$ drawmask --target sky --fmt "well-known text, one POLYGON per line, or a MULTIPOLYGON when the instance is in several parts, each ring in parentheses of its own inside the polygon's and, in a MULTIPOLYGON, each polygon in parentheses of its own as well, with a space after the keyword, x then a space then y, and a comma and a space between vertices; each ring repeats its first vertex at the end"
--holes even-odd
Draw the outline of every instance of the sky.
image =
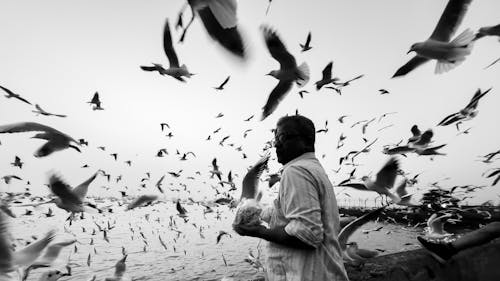
MULTIPOLYGON (((343 181, 354 167, 344 165, 337 174, 339 157, 365 146, 362 136, 371 141, 377 139, 370 152, 359 156, 356 176, 374 175, 389 157, 381 153, 383 145, 393 144, 411 137, 410 127, 416 123, 422 130, 433 128, 435 144, 448 144, 441 150, 448 155, 434 158, 412 155, 400 158, 401 168, 412 176, 421 172, 418 185, 408 191, 416 196, 429 189, 430 183, 439 182, 442 188, 470 184, 486 186, 465 202, 473 204, 491 200, 499 202, 500 187, 490 187, 492 179, 485 179, 481 174, 500 163, 487 164, 477 161, 479 156, 500 149, 499 117, 496 108, 500 101, 500 64, 483 69, 500 56, 499 38, 485 38, 478 41, 464 63, 449 72, 439 75, 434 74, 435 62, 428 63, 401 78, 391 79, 395 71, 413 56, 406 54, 412 44, 428 38, 447 3, 443 0, 318 1, 274 0, 266 16, 267 0, 238 1, 239 27, 243 33, 249 55, 246 61, 235 59, 210 39, 200 21, 196 19, 182 44, 177 42, 182 32, 174 30, 177 14, 185 2, 180 0, 148 1, 61 1, 42 1, 3 1, 0 22, 0 84, 50 112, 69 115, 67 118, 36 116, 29 105, 13 99, 0 98, 0 125, 18 122, 32 121, 51 126, 77 139, 83 138, 90 143, 79 153, 73 150, 60 151, 44 158, 34 158, 33 153, 44 141, 29 138, 33 133, 0 135, 0 175, 19 175, 23 181, 0 185, 1 191, 22 191, 29 179, 32 193, 48 194, 47 181, 49 173, 58 173, 72 185, 77 185, 99 169, 124 179, 118 183, 99 178, 92 184, 89 195, 116 196, 127 186, 129 194, 158 193, 153 184, 166 172, 183 170, 181 178, 166 177, 164 185, 184 183, 191 193, 167 191, 167 196, 214 199, 216 180, 208 178, 211 162, 215 156, 225 177, 229 171, 240 176, 234 180, 239 187, 247 168, 258 160, 266 141, 272 138, 271 130, 281 116, 298 112, 312 120, 320 130, 328 119, 328 133, 317 134, 316 153, 333 183, 343 181), (266 49, 260 27, 264 24, 273 27, 298 63, 307 62, 311 70, 311 81, 303 88, 310 92, 300 99, 296 85, 271 116, 260 122, 261 110, 277 80, 265 74, 279 66, 266 49), (179 61, 195 74, 184 84, 170 77, 142 71, 140 67, 154 62, 169 66, 162 45, 163 27, 168 17, 179 61), (492 91, 479 102, 479 116, 462 124, 462 130, 471 127, 470 134, 459 134, 454 126, 435 127, 444 117, 463 108, 478 88, 485 90, 492 87, 492 91), (341 96, 329 89, 315 90, 314 82, 321 78, 321 70, 333 60, 333 75, 345 81, 363 73, 362 78, 343 89, 341 96), (362 135, 360 126, 351 127, 355 122, 375 117, 376 121, 369 126, 366 135, 362 135), (98 90, 104 111, 93 111, 88 103, 98 90), (308 32, 312 33, 311 50, 301 54, 299 44, 304 42, 308 32), (197 155, 180 162, 176 149, 183 153, 191 151, 197 155), (25 163, 22 169, 9 165, 17 154, 25 163), (146 189, 138 188, 146 172, 152 173, 146 189), (229 74, 231 79, 222 92, 214 90, 229 74), (341 133, 347 136, 344 147, 336 150, 337 140, 341 133), (160 148, 166 148, 170 154, 163 158, 154 157, 160 148), (161 122, 167 122, 172 129, 161 132, 161 122), (343 125, 336 120, 342 115, 348 115, 343 125), (241 146, 248 159, 242 159, 242 153, 234 149, 241 146), (220 146, 219 141, 228 134, 226 145, 220 146), (397 111, 378 122, 378 116, 397 111), (380 96, 379 89, 387 89, 389 94, 380 96), (113 160, 109 153, 118 153, 118 161, 113 160), (197 170, 203 175, 190 180, 197 170), (256 115, 250 122, 242 121, 252 115, 256 115), (245 139, 242 132, 252 128, 245 139), (99 150, 96 146, 106 146, 106 151, 99 150), (126 159, 132 161, 131 168, 125 163, 126 159), (171 131, 174 137, 164 136, 171 131), (223 118, 214 118, 222 112, 223 118)), ((473 29, 499 24, 500 2, 494 0, 472 1, 457 34, 468 28, 473 29)), ((337 188, 339 201, 374 198, 376 194, 347 190, 348 196, 337 188)), ((269 173, 278 171, 280 164, 273 157, 269 173)), ((188 10, 184 16, 184 23, 191 17, 188 10)))

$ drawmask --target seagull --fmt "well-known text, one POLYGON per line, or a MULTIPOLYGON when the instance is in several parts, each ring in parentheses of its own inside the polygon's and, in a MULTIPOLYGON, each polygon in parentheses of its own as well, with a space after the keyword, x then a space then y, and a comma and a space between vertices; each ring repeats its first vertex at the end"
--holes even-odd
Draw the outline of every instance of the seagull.
POLYGON ((120 281, 131 280, 131 278, 123 275, 125 275, 126 267, 126 259, 128 255, 124 255, 115 265, 115 269, 114 276, 105 278, 104 281, 120 281))
POLYGON ((360 217, 351 222, 344 227, 343 227, 338 236, 338 240, 341 248, 343 252, 343 256, 352 261, 357 262, 362 262, 369 256, 376 256, 365 254, 369 250, 358 249, 357 244, 354 242, 348 243, 350 236, 358 229, 363 225, 369 221, 374 219, 379 216, 386 206, 383 206, 360 217))
POLYGON ((4 91, 8 94, 4 96, 7 98, 15 98, 21 101, 31 105, 31 103, 27 100, 23 98, 19 95, 14 93, 10 90, 2 86, 0 86, 0 88, 4 90, 4 91))
POLYGON ((244 177, 242 183, 242 192, 240 197, 240 201, 244 199, 244 198, 249 199, 253 199, 257 197, 258 191, 258 185, 259 179, 263 172, 266 167, 270 157, 270 153, 266 153, 247 173, 244 177))
POLYGON ((458 112, 451 114, 444 118, 437 126, 446 126, 458 122, 469 120, 477 116, 478 112, 477 108, 479 100, 493 88, 491 88, 482 93, 481 89, 478 89, 470 101, 466 106, 466 107, 462 109, 458 112))
POLYGON ((176 204, 176 208, 179 214, 178 215, 178 216, 183 217, 187 217, 187 210, 181 205, 180 200, 177 200, 176 204))
POLYGON ((131 202, 126 208, 126 210, 130 210, 139 207, 149 204, 158 199, 158 196, 156 195, 141 195, 131 202))
POLYGON ((299 44, 301 48, 301 52, 305 52, 311 49, 312 47, 310 46, 311 38, 311 32, 309 32, 305 43, 303 44, 299 44))
POLYGON ((211 179, 215 174, 218 178, 220 182, 222 179, 221 175, 222 175, 217 164, 217 160, 215 157, 212 161, 212 170, 210 171, 211 175, 211 179))
POLYGON ((493 26, 491 26, 481 27, 475 37, 474 40, 476 40, 486 36, 495 36, 500 37, 500 24, 493 26))
POLYGON ((96 91, 91 101, 86 103, 92 104, 94 105, 93 110, 103 110, 103 108, 101 106, 101 102, 99 98, 99 93, 97 92, 96 91))
POLYGON ((36 110, 31 111, 38 114, 36 115, 42 114, 40 115, 49 116, 54 116, 64 118, 68 116, 66 115, 56 114, 50 113, 44 110, 37 104, 35 106, 36 110))
POLYGON ((452 215, 448 213, 440 216, 438 217, 438 213, 434 213, 427 221, 426 237, 435 238, 443 238, 452 235, 452 234, 445 232, 443 227, 445 221, 452 216, 452 215))
POLYGON ((196 12, 197 13, 211 38, 216 41, 229 52, 239 58, 244 59, 246 55, 244 43, 240 32, 237 25, 237 0, 187 0, 192 12, 192 17, 190 21, 184 29, 180 41, 183 42, 186 34, 186 32, 194 20, 196 12))
POLYGON ((263 120, 273 112, 284 98, 292 86, 293 82, 297 83, 299 87, 304 87, 309 80, 309 67, 305 62, 299 66, 297 66, 295 58, 289 53, 277 34, 269 26, 262 26, 261 29, 262 29, 266 45, 272 57, 280 63, 280 69, 272 71, 266 74, 274 77, 280 81, 270 94, 266 103, 263 109, 261 120, 263 120))
POLYGON ((166 126, 169 130, 170 128, 170 126, 166 123, 160 123, 162 133, 164 130, 166 126))
POLYGON ((24 164, 18 156, 15 156, 15 159, 13 163, 10 164, 15 167, 19 167, 21 170, 23 165, 24 164))
POLYGON ((405 206, 418 206, 420 205, 411 202, 411 200, 412 194, 408 194, 408 193, 406 190, 406 188, 408 180, 406 179, 405 179, 397 186, 396 191, 396 193, 399 198, 401 198, 401 201, 397 203, 398 205, 405 206))
POLYGON ((389 191, 394 185, 395 179, 399 168, 399 164, 396 157, 391 157, 378 173, 377 173, 375 181, 373 181, 367 176, 363 176, 362 179, 363 183, 345 183, 340 186, 348 186, 359 190, 370 191, 374 191, 382 195, 385 195, 389 197, 396 203, 400 202, 401 198, 394 194, 389 191))
POLYGON ((79 146, 79 142, 67 135, 53 128, 39 123, 33 122, 22 122, 18 123, 14 123, 0 126, 0 133, 8 133, 29 132, 34 131, 41 132, 32 137, 33 138, 44 139, 48 141, 34 153, 34 157, 42 157, 47 156, 53 153, 53 152, 65 149, 69 147, 81 152, 77 146, 71 145, 72 142, 79 146))
POLYGON ((0 178, 4 180, 5 184, 10 184, 11 180, 14 179, 21 180, 23 179, 16 175, 7 175, 0 178))
POLYGON ((95 206, 93 206, 88 203, 84 202, 84 200, 87 194, 89 185, 94 181, 98 174, 98 171, 88 179, 81 184, 74 188, 72 188, 63 180, 59 176, 51 175, 49 179, 49 187, 53 194, 57 196, 56 198, 45 203, 54 203, 60 208, 72 213, 85 212, 94 212, 95 206), (89 208, 88 206, 92 207, 93 209, 89 208))
POLYGON ((449 0, 448 4, 443 12, 439 21, 430 37, 426 41, 413 44, 408 53, 412 51, 416 52, 416 56, 396 71, 393 77, 403 76, 410 72, 417 67, 432 59, 437 59, 435 73, 439 74, 448 71, 464 61, 466 56, 470 54, 473 45, 474 33, 468 29, 449 42, 455 32, 462 21, 469 5, 473 0, 449 0))
POLYGON ((322 72, 322 79, 318 81, 315 83, 317 91, 318 90, 319 90, 325 85, 338 81, 338 78, 333 78, 332 80, 332 68, 333 62, 329 62, 322 72))
POLYGON ((485 177, 490 178, 497 176, 496 177, 494 181, 493 180, 492 186, 495 186, 500 180, 500 168, 498 168, 492 172, 488 175, 485 177))
MULTIPOLYGON (((9 263, 10 268, 14 269, 18 268, 27 267, 34 263, 37 260, 41 253, 54 238, 55 236, 55 231, 51 230, 42 238, 32 243, 19 251, 13 252, 10 250, 10 246, 5 246, 0 247, 0 251, 4 251, 1 256, 7 258, 6 260, 7 262, 9 256, 11 257, 9 263)), ((4 228, 0 232, 0 240, 5 240, 0 242, 1 245, 5 241, 7 233, 7 226, 4 220, 1 224, 0 228, 4 228)), ((0 221, 4 217, 3 214, 0 214, 0 221)), ((0 261, 0 271, 2 266, 0 261)))
POLYGON ((215 87, 213 88, 220 91, 224 89, 224 87, 228 82, 230 78, 230 76, 229 76, 217 87, 215 87))
POLYGON ((27 276, 31 270, 43 267, 51 267, 58 257, 60 253, 63 248, 74 244, 78 240, 74 239, 69 240, 56 243, 53 243, 46 247, 46 248, 45 252, 43 256, 37 259, 32 264, 28 266, 24 274, 27 276))
POLYGON ((378 90, 380 94, 381 95, 389 94, 390 92, 388 90, 384 89, 380 89, 378 90))
POLYGON ((163 45, 165 53, 168 59, 170 64, 168 69, 164 69, 161 65, 157 64, 153 67, 149 67, 141 66, 141 69, 148 71, 158 71, 162 75, 168 75, 182 82, 185 82, 184 77, 190 78, 193 74, 189 72, 185 64, 179 66, 178 58, 173 46, 170 30, 168 19, 167 18, 164 28, 163 45))

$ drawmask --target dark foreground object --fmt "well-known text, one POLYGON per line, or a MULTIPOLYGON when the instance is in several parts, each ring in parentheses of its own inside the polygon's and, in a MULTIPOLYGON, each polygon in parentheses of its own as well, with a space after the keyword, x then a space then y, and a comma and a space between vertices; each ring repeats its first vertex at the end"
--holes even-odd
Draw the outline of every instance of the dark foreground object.
POLYGON ((376 281, 388 280, 409 281, 422 281, 426 280, 443 281, 474 281, 478 280, 487 281, 493 281, 500 280, 500 239, 497 239, 492 242, 484 245, 465 250, 454 256, 443 265, 439 264, 434 258, 423 249, 397 253, 378 257, 370 260, 360 269, 349 264, 345 264, 350 280, 353 281, 371 280, 376 281))

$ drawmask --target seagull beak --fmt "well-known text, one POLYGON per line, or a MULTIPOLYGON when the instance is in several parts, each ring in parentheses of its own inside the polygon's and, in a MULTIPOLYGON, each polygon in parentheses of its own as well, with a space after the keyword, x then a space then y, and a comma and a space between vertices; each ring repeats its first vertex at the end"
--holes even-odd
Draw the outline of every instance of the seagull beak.
POLYGON ((410 49, 407 53, 408 54, 410 54, 413 50, 414 49, 410 49))

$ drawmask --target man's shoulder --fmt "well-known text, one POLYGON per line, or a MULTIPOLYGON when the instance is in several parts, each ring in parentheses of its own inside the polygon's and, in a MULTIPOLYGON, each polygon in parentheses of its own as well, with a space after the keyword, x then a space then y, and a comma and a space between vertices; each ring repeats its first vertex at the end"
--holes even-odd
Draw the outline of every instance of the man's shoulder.
POLYGON ((319 161, 315 158, 308 158, 306 159, 300 159, 292 163, 283 170, 283 175, 293 173, 293 174, 298 173, 302 173, 313 172, 319 170, 323 170, 323 168, 319 161))

